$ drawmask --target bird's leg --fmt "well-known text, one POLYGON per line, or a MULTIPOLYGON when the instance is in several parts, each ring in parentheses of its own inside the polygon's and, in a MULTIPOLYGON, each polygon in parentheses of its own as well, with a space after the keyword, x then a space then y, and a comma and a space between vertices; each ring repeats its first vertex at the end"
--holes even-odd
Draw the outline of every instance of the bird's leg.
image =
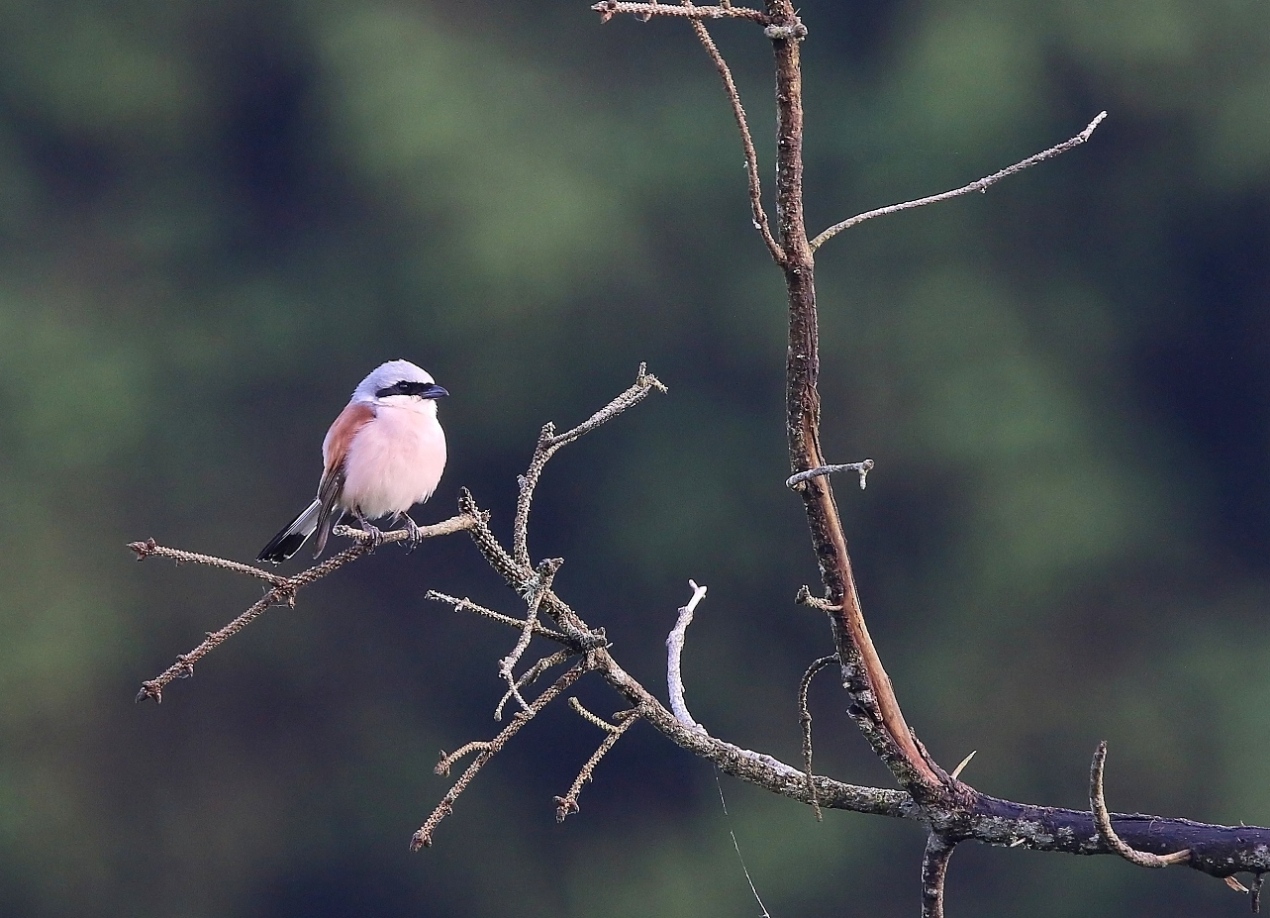
POLYGON ((406 528, 409 534, 407 553, 413 552, 421 543, 423 539, 423 532, 413 520, 408 513, 403 513, 402 516, 404 520, 406 528))
POLYGON ((362 527, 364 533, 369 537, 367 543, 369 552, 372 552, 382 545, 384 539, 382 531, 369 522, 360 511, 356 511, 355 514, 362 527))

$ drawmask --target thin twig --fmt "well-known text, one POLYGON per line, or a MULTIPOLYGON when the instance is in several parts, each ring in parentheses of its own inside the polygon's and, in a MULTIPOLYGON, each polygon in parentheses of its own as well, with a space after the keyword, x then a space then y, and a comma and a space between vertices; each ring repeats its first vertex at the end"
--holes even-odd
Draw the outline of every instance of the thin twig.
POLYGON ((493 718, 497 722, 501 722, 505 705, 514 695, 534 682, 547 670, 557 665, 563 664, 577 654, 572 649, 563 649, 540 659, 528 669, 517 679, 516 683, 505 692, 496 707, 493 718))
POLYGON ((805 486, 803 483, 813 478, 845 471, 853 471, 859 473, 859 480, 861 491, 866 488, 868 473, 873 469, 875 464, 871 458, 858 462, 822 466, 796 473, 787 479, 786 486, 792 489, 796 489, 800 486, 805 486))
POLYGON ((136 553, 138 561, 153 557, 167 558, 179 564, 192 563, 210 566, 263 580, 275 586, 282 586, 287 582, 287 578, 269 571, 250 565, 214 556, 161 546, 152 538, 143 541, 129 543, 127 547, 136 553))
POLYGON ((837 653, 815 660, 804 673, 800 682, 798 694, 798 705, 802 737, 803 764, 814 815, 817 821, 822 821, 823 817, 816 789, 813 770, 812 717, 809 709, 808 696, 812 680, 822 669, 838 661, 837 653))
POLYGON ((953 852, 955 845, 932 831, 928 838, 922 862, 921 880, 922 890, 922 918, 944 918, 944 896, 949 860, 953 852))
MULTIPOLYGON (((178 656, 175 663, 154 679, 144 682, 136 697, 137 701, 148 698, 161 703, 163 689, 175 679, 192 677, 194 664, 275 605, 294 605, 296 593, 301 589, 327 576, 347 564, 373 551, 370 541, 360 541, 341 552, 292 576, 279 578, 274 575, 267 577, 275 584, 263 597, 219 630, 207 633, 205 639, 191 651, 178 656)), ((249 566, 222 559, 169 549, 151 542, 135 543, 131 547, 142 557, 150 555, 173 558, 178 561, 195 561, 242 573, 254 570, 249 566), (144 554, 138 549, 137 545, 144 545, 144 554)), ((418 529, 419 537, 428 538, 445 535, 471 528, 477 522, 470 514, 460 514, 443 522, 418 529)), ((399 541, 412 537, 407 529, 383 533, 385 541, 399 541)))
MULTIPOLYGON (((593 779, 594 770, 602 758, 609 752, 622 736, 640 718, 637 710, 616 726, 606 725, 607 734, 601 744, 583 765, 566 795, 554 798, 557 805, 557 822, 563 822, 567 816, 579 812, 578 801, 583 785, 593 779)), ((577 703, 574 707, 575 711, 589 715, 588 720, 594 717, 577 703)), ((571 698, 571 702, 577 701, 571 698)))
POLYGON ((745 158, 753 225, 761 235, 776 265, 784 265, 786 258, 785 253, 771 232, 762 197, 757 154, 739 93, 729 67, 700 19, 692 19, 691 24, 698 39, 706 51, 722 80, 741 138, 745 158))
POLYGON ((528 521, 535 487, 547 462, 558 449, 575 441, 640 402, 654 389, 663 393, 668 390, 654 375, 647 373, 646 364, 640 363, 634 384, 585 421, 565 433, 556 435, 554 425, 550 422, 542 428, 528 470, 519 480, 519 493, 513 523, 513 549, 511 557, 516 565, 525 570, 531 567, 527 543, 528 521))
POLYGON ((760 10, 734 6, 729 1, 716 6, 671 5, 654 2, 620 2, 616 0, 603 0, 590 6, 592 10, 601 14, 601 23, 607 22, 616 15, 629 15, 646 22, 654 16, 663 16, 696 20, 733 18, 750 20, 766 26, 770 21, 768 15, 760 10))
POLYGON ((510 693, 520 704, 522 708, 528 708, 527 704, 519 691, 518 684, 512 672, 528 647, 536 625, 544 597, 550 589, 552 579, 563 563, 562 557, 542 560, 536 571, 536 578, 529 588, 527 615, 516 644, 511 652, 499 662, 499 673, 508 684, 510 693))
POLYGON ((691 729, 706 732, 704 728, 693 719, 686 705, 681 668, 682 653, 686 637, 686 631, 693 618, 696 606, 706 594, 707 588, 689 580, 689 586, 693 591, 693 595, 687 605, 679 608, 677 621, 667 638, 667 679, 671 710, 678 721, 691 729))
POLYGON ((451 813, 455 802, 485 764, 496 755, 517 732, 552 701, 573 684, 591 667, 586 659, 580 661, 560 676, 557 681, 533 701, 527 709, 517 713, 506 726, 479 753, 434 809, 422 826, 412 837, 410 847, 413 852, 432 844, 435 830, 442 820, 451 813))
POLYGON ((1105 801, 1103 783, 1107 744, 1103 740, 1098 746, 1092 761, 1090 783, 1090 801, 1095 823, 1099 836, 1106 845, 1125 859, 1138 866, 1149 868, 1160 868, 1187 862, 1190 857, 1190 850, 1186 849, 1162 856, 1132 848, 1115 833, 1105 801))
MULTIPOLYGON (((570 708, 584 720, 606 733, 617 733, 620 728, 610 723, 587 709, 576 696, 570 696, 569 701, 570 708)), ((639 713, 634 709, 630 709, 631 713, 639 713)))
POLYGON ((486 741, 472 741, 465 744, 452 753, 447 753, 442 749, 439 760, 433 771, 438 775, 448 776, 453 765, 471 752, 488 750, 490 744, 486 741))
MULTIPOLYGON (((728 829, 738 860, 748 885, 754 898, 760 909, 762 918, 771 918, 770 913, 763 902, 749 871, 742 853, 734 830, 729 825, 728 829)), ((727 806, 717 766, 714 772, 722 809, 725 819, 731 821, 727 806)))
MULTIPOLYGON (((441 602, 452 606, 455 613, 471 612, 516 629, 525 628, 526 621, 489 609, 474 602, 467 597, 459 598, 433 590, 428 590, 423 599, 441 602)), ((532 627, 533 633, 564 644, 568 644, 568 638, 563 634, 547 627, 536 621, 532 627)))
POLYGON ((813 252, 837 234, 870 219, 941 202, 977 191, 984 192, 992 185, 1001 180, 1049 159, 1062 154, 1086 142, 1108 114, 1104 111, 1096 117, 1080 133, 1069 139, 990 175, 950 191, 877 209, 857 215, 832 226, 822 232, 811 241, 810 245, 813 252))

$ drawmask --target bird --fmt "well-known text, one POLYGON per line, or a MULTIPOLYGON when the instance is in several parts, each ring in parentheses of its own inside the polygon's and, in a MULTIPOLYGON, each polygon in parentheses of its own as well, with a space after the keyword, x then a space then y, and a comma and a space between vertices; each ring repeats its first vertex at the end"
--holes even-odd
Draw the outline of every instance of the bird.
POLYGON ((439 483, 446 461, 446 438, 437 417, 437 399, 450 395, 427 371, 405 359, 383 362, 358 384, 348 404, 330 426, 322 445, 323 470, 315 499, 261 550, 256 560, 276 564, 292 557, 316 531, 315 559, 321 555, 332 529, 347 514, 357 519, 375 544, 383 534, 368 521, 392 515, 394 522, 403 518, 414 542, 418 542, 420 530, 407 513, 415 505, 427 501, 439 483))

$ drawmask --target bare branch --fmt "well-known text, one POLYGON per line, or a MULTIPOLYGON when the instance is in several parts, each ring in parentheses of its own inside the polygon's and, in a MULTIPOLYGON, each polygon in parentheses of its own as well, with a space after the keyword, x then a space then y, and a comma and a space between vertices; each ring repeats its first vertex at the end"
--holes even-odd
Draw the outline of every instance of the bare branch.
POLYGON ((601 14, 601 23, 607 22, 616 15, 631 15, 645 23, 655 16, 690 19, 694 20, 735 18, 749 20, 766 26, 770 21, 768 15, 758 10, 734 6, 726 2, 716 6, 695 6, 689 3, 680 6, 651 2, 620 2, 616 0, 603 0, 590 6, 592 10, 601 14))
MULTIPOLYGON (((148 698, 161 703, 163 690, 173 679, 192 677, 194 664, 275 605, 294 606, 296 595, 300 589, 325 577, 347 564, 373 551, 370 541, 360 541, 343 551, 290 577, 264 576, 274 585, 263 597, 218 631, 208 633, 203 641, 190 652, 178 656, 175 663, 154 679, 144 682, 136 697, 137 701, 148 698)), ((206 564, 240 573, 255 571, 252 567, 223 559, 165 548, 150 541, 143 543, 133 543, 132 548, 143 558, 151 555, 172 558, 178 562, 193 562, 206 564)), ((447 535, 470 528, 476 524, 476 518, 467 514, 461 514, 440 523, 418 529, 418 538, 426 538, 447 535)), ((403 541, 412 537, 408 530, 395 530, 382 534, 384 542, 403 541)))
POLYGON ((818 822, 823 818, 816 791, 812 763, 813 756, 812 735, 812 717, 809 710, 808 697, 811 682, 822 669, 838 661, 837 654, 832 654, 821 658, 813 662, 805 672, 800 682, 798 694, 798 705, 802 735, 802 744, 803 762, 814 815, 818 822))
MULTIPOLYGON (((607 735, 600 745, 582 767, 566 795, 554 798, 557 805, 557 822, 563 822, 566 817, 579 811, 578 799, 584 784, 592 780, 594 771, 599 762, 613 747, 624 734, 639 718, 639 710, 635 710, 617 725, 604 725, 607 735)), ((577 703, 573 708, 586 718, 593 723, 598 720, 577 703)))
POLYGON ((138 562, 151 557, 160 557, 175 561, 178 565, 184 563, 192 563, 210 566, 263 580, 275 586, 282 586, 286 584, 287 578, 255 566, 209 555, 191 552, 159 545, 154 538, 143 541, 129 543, 127 547, 136 553, 138 562))
POLYGON ((453 765, 467 755, 476 751, 484 751, 490 748, 490 743, 486 741, 473 741, 463 745, 453 753, 447 753, 442 749, 439 760, 433 771, 438 775, 448 776, 453 765))
POLYGON ((1191 851, 1186 849, 1162 856, 1148 852, 1136 850, 1119 838, 1114 829, 1105 801, 1103 783, 1107 744, 1101 741, 1092 759, 1090 783, 1090 801, 1095 823, 1100 837, 1110 848, 1122 857, 1135 865, 1148 868, 1161 868, 1189 861, 1191 851))
POLYGON ((528 669, 516 680, 515 684, 506 691, 500 700, 494 712, 493 719, 497 722, 501 722, 505 705, 520 690, 536 681, 546 670, 566 662, 578 654, 570 648, 556 652, 540 659, 528 669))
MULTIPOLYGON (((587 709, 575 695, 569 698, 569 707, 584 720, 601 730, 610 734, 618 732, 620 728, 610 723, 587 709)), ((634 709, 629 709, 629 713, 639 713, 634 709)))
POLYGON ((687 605, 680 607, 677 621, 667 638, 667 679, 671 708, 676 718, 686 727, 705 733, 705 728, 693 719, 686 705, 681 668, 682 653, 686 637, 686 630, 693 618, 696 607, 708 590, 705 586, 699 586, 691 579, 688 583, 694 594, 687 605))
POLYGON ((634 384, 578 426, 562 434, 554 434, 554 424, 548 423, 542 429, 529 468, 519 482, 519 493, 513 524, 513 557, 515 565, 527 569, 531 567, 527 543, 527 527, 535 487, 547 462, 559 448, 571 443, 642 401, 652 389, 664 393, 668 390, 654 375, 647 373, 646 364, 641 363, 634 384))
POLYGON ((432 845, 435 830, 442 820, 452 812, 454 803, 487 762, 492 759, 521 728, 531 720, 553 700, 566 690, 591 668, 586 660, 581 660, 562 675, 524 710, 517 713, 508 724, 485 747, 469 744, 463 749, 480 748, 479 754, 445 795, 421 827, 413 836, 410 845, 411 851, 432 845))
POLYGON ((838 233, 871 219, 945 201, 974 192, 986 192, 987 188, 1001 180, 1068 151, 1086 142, 1108 113, 1104 111, 1097 116, 1080 133, 1069 139, 990 175, 956 189, 938 194, 881 208, 857 215, 832 226, 822 232, 811 241, 810 245, 813 252, 838 233))
POLYGON ((944 896, 948 864, 955 846, 932 831, 928 838, 922 862, 921 880, 922 890, 922 918, 944 918, 944 896))
POLYGON ((866 489, 867 475, 875 466, 873 459, 866 459, 859 462, 822 466, 797 473, 787 479, 786 486, 796 490, 807 481, 813 478, 845 471, 853 471, 859 473, 859 481, 861 490, 866 489))
MULTIPOLYGON (((517 682, 513 675, 513 669, 528 648, 544 597, 549 590, 555 574, 563 564, 563 558, 556 558, 543 560, 536 569, 536 579, 530 586, 528 593, 528 613, 519 637, 512 651, 499 662, 499 673, 508 684, 510 694, 520 703, 522 708, 528 707, 524 699, 520 694, 517 682)), ((496 720, 501 719, 496 715, 496 720)))
POLYGON ((771 232, 767 215, 762 200, 757 155, 739 93, 729 67, 700 19, 693 19, 691 24, 698 39, 705 49, 721 78, 740 134, 746 163, 753 226, 761 235, 774 261, 779 265, 785 264, 785 253, 771 232))
MULTIPOLYGON (((456 613, 471 612, 517 629, 525 627, 526 621, 486 608, 465 597, 460 599, 434 590, 428 590, 423 599, 442 602, 451 605, 456 613)), ((568 644, 568 638, 563 634, 547 627, 535 621, 532 626, 533 633, 564 644, 568 644)))

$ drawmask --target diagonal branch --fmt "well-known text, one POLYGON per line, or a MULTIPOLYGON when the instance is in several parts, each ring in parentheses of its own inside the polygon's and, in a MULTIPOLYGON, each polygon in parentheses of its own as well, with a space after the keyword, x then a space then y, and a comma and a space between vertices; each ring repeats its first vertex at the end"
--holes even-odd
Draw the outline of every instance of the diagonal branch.
POLYGON ((1088 141, 1093 132, 1108 115, 1104 110, 1097 116, 1080 133, 1069 139, 990 175, 950 191, 873 210, 857 215, 832 226, 822 232, 810 242, 813 252, 838 233, 871 219, 948 200, 974 192, 986 192, 987 188, 1001 180, 1068 151, 1088 141))
MULTIPOLYGON (((433 843, 433 833, 442 820, 452 812, 454 803, 487 762, 495 756, 520 730, 553 700, 566 690, 592 667, 585 658, 580 661, 562 675, 524 710, 517 712, 508 725, 486 744, 469 744, 463 747, 460 752, 479 748, 479 754, 445 795, 421 827, 412 837, 409 849, 416 851, 433 843)), ((442 758, 438 766, 438 773, 445 773, 458 754, 442 758)))
MULTIPOLYGON (((203 641, 188 653, 178 655, 176 662, 154 679, 144 682, 136 697, 137 701, 148 698, 161 703, 163 690, 174 679, 192 677, 194 664, 220 645, 243 629, 272 606, 281 605, 293 606, 298 591, 373 551, 373 543, 368 539, 360 541, 339 553, 290 577, 281 577, 233 561, 163 547, 151 540, 133 543, 129 546, 142 559, 152 556, 170 558, 179 562, 201 563, 241 573, 259 572, 253 575, 274 583, 264 596, 218 631, 208 633, 203 641)), ((416 536, 405 530, 396 530, 384 533, 380 544, 447 535, 473 527, 477 521, 471 514, 461 514, 437 524, 419 528, 416 536)), ((365 535, 358 530, 339 531, 348 527, 337 527, 337 533, 360 537, 365 535)))

